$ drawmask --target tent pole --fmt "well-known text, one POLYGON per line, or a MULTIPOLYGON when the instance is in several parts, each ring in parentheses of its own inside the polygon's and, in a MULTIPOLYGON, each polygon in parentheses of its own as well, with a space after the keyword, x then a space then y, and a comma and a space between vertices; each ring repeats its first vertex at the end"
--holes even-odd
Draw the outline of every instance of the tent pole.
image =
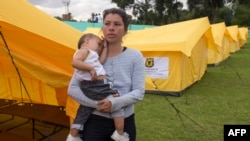
MULTIPOLYGON (((15 62, 10 50, 8 45, 6 41, 2 32, 3 31, 0 31, 0 35, 5 46, 7 50, 10 57, 12 63, 15 68, 18 75, 20 81, 20 87, 22 88, 21 86, 23 86, 25 90, 25 91, 27 94, 31 103, 32 103, 32 100, 25 85, 20 73, 20 72, 15 62)), ((22 92, 21 90, 21 103, 23 103, 23 99, 22 92)))

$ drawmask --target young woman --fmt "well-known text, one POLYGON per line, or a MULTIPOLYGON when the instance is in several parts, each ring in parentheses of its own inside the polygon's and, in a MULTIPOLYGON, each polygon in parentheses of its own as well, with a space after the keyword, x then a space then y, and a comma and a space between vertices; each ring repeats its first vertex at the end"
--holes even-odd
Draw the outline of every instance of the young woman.
POLYGON ((117 89, 120 97, 109 97, 105 99, 99 101, 95 101, 88 98, 83 94, 80 88, 80 84, 78 80, 73 76, 69 85, 68 94, 74 99, 82 105, 90 107, 97 108, 91 115, 85 124, 84 130, 80 134, 82 135, 81 139, 85 141, 112 141, 111 137, 115 129, 114 123, 110 114, 112 112, 124 108, 124 115, 125 119, 124 128, 124 132, 128 133, 130 141, 136 141, 136 128, 134 116, 134 104, 142 100, 144 96, 145 89, 144 87, 145 81, 144 76, 145 78, 144 62, 142 54, 138 51, 121 45, 123 36, 127 34, 129 22, 128 16, 124 10, 115 8, 113 8, 104 10, 103 15, 103 24, 102 31, 105 39, 108 43, 108 52, 107 57, 103 65, 107 75, 107 80, 113 84, 113 87, 117 89))
MULTIPOLYGON (((104 41, 96 35, 90 33, 86 33, 79 39, 78 44, 78 49, 75 53, 72 60, 72 65, 75 69, 74 75, 76 75, 76 77, 81 84, 80 88, 87 97, 94 100, 101 100, 110 96, 115 95, 119 95, 116 89, 112 88, 112 84, 106 81, 106 74, 104 68, 102 64, 104 63, 107 56, 108 49, 106 41, 104 41)), ((82 141, 79 136, 79 131, 84 129, 84 125, 91 114, 95 109, 87 106, 80 105, 76 115, 70 129, 70 133, 65 141, 82 141)), ((121 109, 111 113, 112 118, 113 117, 116 130, 114 132, 111 137, 114 140, 129 141, 129 136, 124 130, 124 114, 123 109, 121 109)))

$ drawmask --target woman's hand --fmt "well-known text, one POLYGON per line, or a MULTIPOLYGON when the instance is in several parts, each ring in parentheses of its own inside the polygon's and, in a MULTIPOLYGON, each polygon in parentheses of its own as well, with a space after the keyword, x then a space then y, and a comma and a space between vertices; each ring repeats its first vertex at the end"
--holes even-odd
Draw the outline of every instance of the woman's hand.
POLYGON ((97 110, 101 112, 106 112, 107 113, 111 112, 112 103, 106 98, 107 99, 104 99, 97 102, 99 103, 96 103, 100 106, 99 107, 97 110))

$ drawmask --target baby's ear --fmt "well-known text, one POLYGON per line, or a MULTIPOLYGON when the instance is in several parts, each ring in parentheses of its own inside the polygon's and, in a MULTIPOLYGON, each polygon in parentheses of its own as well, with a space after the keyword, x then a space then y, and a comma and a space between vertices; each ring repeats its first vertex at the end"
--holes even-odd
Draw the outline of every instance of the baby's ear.
POLYGON ((86 37, 85 41, 88 45, 89 39, 90 38, 87 38, 86 37))

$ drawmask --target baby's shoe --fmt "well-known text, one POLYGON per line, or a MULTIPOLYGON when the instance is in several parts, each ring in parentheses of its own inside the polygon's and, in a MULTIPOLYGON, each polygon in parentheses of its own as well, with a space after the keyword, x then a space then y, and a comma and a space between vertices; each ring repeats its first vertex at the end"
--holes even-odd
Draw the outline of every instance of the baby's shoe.
POLYGON ((121 135, 115 130, 111 137, 114 141, 129 141, 129 135, 125 132, 123 133, 125 134, 121 135))
POLYGON ((69 134, 66 140, 67 141, 82 141, 82 140, 79 136, 75 137, 70 134, 69 134))

